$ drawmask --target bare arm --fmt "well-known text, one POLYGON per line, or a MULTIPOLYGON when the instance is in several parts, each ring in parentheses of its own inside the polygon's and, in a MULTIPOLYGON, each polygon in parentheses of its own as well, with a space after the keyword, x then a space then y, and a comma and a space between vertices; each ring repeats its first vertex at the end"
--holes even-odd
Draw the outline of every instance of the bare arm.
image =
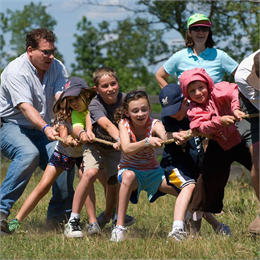
POLYGON ((162 67, 157 71, 156 76, 156 78, 158 83, 162 90, 166 85, 168 85, 168 82, 166 80, 170 75, 167 73, 165 71, 163 67, 162 67))
MULTIPOLYGON (((47 124, 43 119, 39 113, 31 104, 27 103, 20 103, 18 106, 18 107, 29 122, 31 122, 35 127, 41 131, 42 131, 43 127, 47 125, 47 124)), ((44 129, 44 132, 48 139, 53 141, 57 139, 54 137, 58 135, 58 134, 54 129, 53 127, 49 126, 44 129)))
POLYGON ((117 140, 119 136, 119 131, 117 127, 106 117, 104 116, 97 120, 97 122, 102 128, 106 130, 111 137, 115 139, 113 140, 117 140))

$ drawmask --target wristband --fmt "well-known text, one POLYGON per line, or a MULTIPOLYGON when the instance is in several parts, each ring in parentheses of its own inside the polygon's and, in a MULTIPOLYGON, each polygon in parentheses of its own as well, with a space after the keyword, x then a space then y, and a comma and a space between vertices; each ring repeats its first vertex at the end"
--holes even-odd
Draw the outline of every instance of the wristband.
POLYGON ((43 133, 46 127, 51 127, 47 124, 43 127, 42 131, 43 133))
POLYGON ((145 146, 149 146, 149 138, 147 136, 145 139, 145 146))
POLYGON ((78 134, 78 139, 80 139, 81 132, 82 133, 86 131, 84 130, 80 130, 78 134))

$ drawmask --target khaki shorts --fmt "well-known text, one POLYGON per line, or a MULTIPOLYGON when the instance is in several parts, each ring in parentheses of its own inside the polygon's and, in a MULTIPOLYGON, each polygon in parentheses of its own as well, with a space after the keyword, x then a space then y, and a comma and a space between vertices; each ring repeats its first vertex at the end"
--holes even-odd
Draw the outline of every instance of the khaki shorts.
POLYGON ((89 143, 85 145, 84 146, 83 161, 84 167, 84 171, 88 170, 89 169, 96 169, 101 170, 106 169, 108 184, 114 184, 114 182, 117 182, 118 165, 120 160, 121 155, 120 151, 116 150, 112 147, 105 145, 100 145, 96 143, 89 143), (113 180, 112 182, 109 180, 113 180))

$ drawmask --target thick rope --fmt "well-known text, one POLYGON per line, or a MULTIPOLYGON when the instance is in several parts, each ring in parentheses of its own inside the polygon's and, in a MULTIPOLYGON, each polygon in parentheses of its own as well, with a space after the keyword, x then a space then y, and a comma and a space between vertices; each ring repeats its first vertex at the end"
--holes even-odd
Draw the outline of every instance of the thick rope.
POLYGON ((256 114, 244 114, 246 115, 241 117, 244 119, 245 118, 254 118, 259 117, 259 113, 254 113, 256 114))

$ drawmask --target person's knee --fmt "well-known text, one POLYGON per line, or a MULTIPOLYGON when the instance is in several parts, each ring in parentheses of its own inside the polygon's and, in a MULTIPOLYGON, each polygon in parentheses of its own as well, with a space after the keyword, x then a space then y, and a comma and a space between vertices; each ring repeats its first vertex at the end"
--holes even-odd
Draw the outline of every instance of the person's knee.
POLYGON ((23 151, 18 155, 15 157, 19 160, 21 160, 21 162, 29 167, 37 167, 39 165, 39 161, 40 157, 39 152, 38 150, 27 150, 23 151))
POLYGON ((132 171, 125 171, 122 176, 122 180, 121 185, 128 186, 129 186, 135 181, 136 177, 134 172, 132 171))
POLYGON ((98 176, 98 169, 89 169, 87 170, 83 173, 82 180, 84 182, 88 181, 92 183, 94 183, 98 176))
POLYGON ((42 196, 41 197, 46 195, 50 189, 51 188, 51 184, 45 182, 41 182, 37 185, 37 189, 36 190, 38 195, 42 196))

